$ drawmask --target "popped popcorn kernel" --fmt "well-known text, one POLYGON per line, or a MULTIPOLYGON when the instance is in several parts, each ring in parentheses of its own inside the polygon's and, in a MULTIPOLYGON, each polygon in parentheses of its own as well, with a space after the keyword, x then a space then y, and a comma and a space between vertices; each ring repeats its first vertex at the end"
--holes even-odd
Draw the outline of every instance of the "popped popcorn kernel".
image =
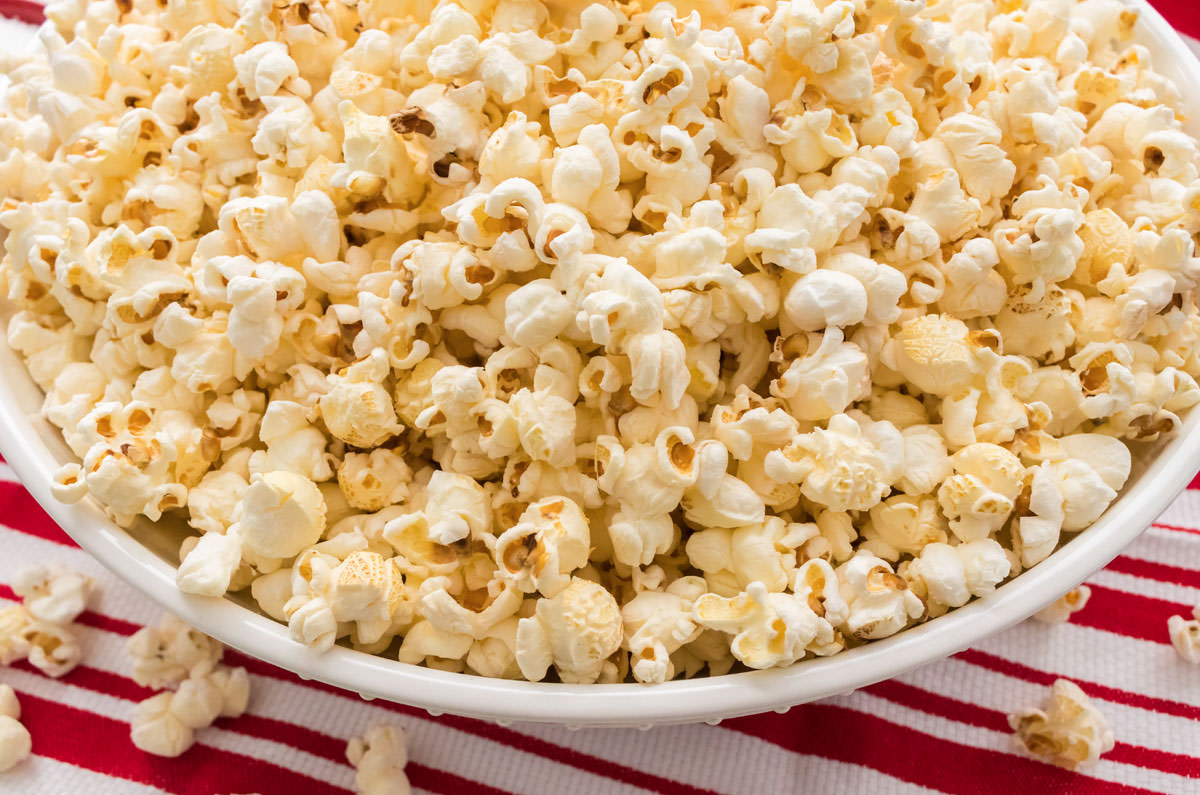
POLYGON ((370 728, 363 736, 352 738, 347 745, 346 754, 348 760, 355 768, 355 785, 359 795, 409 795, 411 788, 404 770, 408 758, 407 753, 405 732, 400 726, 382 725, 370 728))
POLYGON ((46 675, 56 679, 65 676, 82 661, 83 651, 74 631, 74 621, 87 607, 92 587, 91 579, 79 573, 56 566, 43 566, 34 564, 23 568, 17 572, 12 582, 13 591, 24 601, 0 609, 0 665, 7 665, 23 659, 46 675))
POLYGON ((20 704, 12 687, 3 683, 0 687, 0 773, 6 772, 14 767, 30 755, 32 748, 32 740, 29 732, 20 721, 20 704))
POLYGON ((234 668, 219 664, 224 651, 222 645, 168 613, 163 615, 158 626, 144 627, 128 639, 126 647, 132 659, 134 681, 143 686, 164 690, 134 705, 130 721, 131 739, 135 747, 155 756, 176 757, 186 752, 195 742, 195 735, 221 717, 238 717, 245 712, 249 698, 249 676, 244 668, 234 668))
POLYGON ((1034 615, 1036 620, 1046 623, 1063 623, 1069 621, 1071 616, 1085 607, 1090 598, 1091 592, 1090 588, 1084 584, 1073 589, 1034 615))
POLYGON ((1087 695, 1074 683, 1060 678, 1053 685, 1044 709, 1025 709, 1008 716, 1008 721, 1014 732, 1017 743, 1031 754, 1058 766, 1073 770, 1094 763, 1099 757, 1113 748, 1115 741, 1104 717, 1092 704, 1087 695))
POLYGON ((6 715, 0 715, 0 773, 9 771, 30 755, 32 748, 32 741, 29 731, 14 717, 6 715))
POLYGON ((1193 619, 1186 619, 1182 616, 1171 616, 1168 620, 1168 632, 1173 646, 1181 658, 1191 663, 1200 663, 1200 607, 1193 611, 1193 619))

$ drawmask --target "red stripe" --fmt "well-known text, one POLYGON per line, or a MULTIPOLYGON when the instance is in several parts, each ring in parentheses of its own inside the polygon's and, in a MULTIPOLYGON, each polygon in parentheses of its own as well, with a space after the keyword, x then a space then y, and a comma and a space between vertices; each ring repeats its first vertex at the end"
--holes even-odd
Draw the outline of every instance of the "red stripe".
MULTIPOLYGON (((96 629, 126 636, 131 635, 139 629, 141 625, 91 611, 85 611, 76 619, 76 623, 96 629)), ((0 584, 0 599, 18 602, 18 598, 8 585, 0 584)))
POLYGON ((1192 480, 1188 487, 1190 489, 1200 489, 1200 473, 1198 473, 1196 477, 1192 480))
POLYGON ((894 703, 922 712, 949 720, 994 731, 1003 732, 1010 731, 1005 715, 995 711, 972 705, 896 680, 889 680, 864 688, 864 691, 894 703))
POLYGON ((1132 638, 1159 643, 1170 643, 1165 624, 1170 616, 1189 611, 1191 607, 1183 604, 1113 589, 1090 583, 1091 595, 1086 607, 1071 617, 1071 623, 1106 631, 1132 638))
POLYGON ((1143 694, 1110 687, 1098 683, 1036 669, 1005 658, 975 649, 969 649, 954 656, 968 663, 991 671, 1040 685, 1049 686, 1058 678, 1070 678, 1092 697, 1154 712, 1200 721, 1200 706, 1150 696, 1143 694))
POLYGON ((959 744, 870 715, 827 703, 814 703, 795 708, 783 715, 771 713, 726 721, 721 725, 766 740, 795 753, 822 757, 869 768, 901 780, 941 792, 965 795, 1000 791, 1000 784, 1038 793, 1088 793, 1092 795, 1150 792, 1144 790, 1082 776, 1026 757, 959 744))
POLYGON ((70 546, 77 546, 41 507, 21 484, 13 481, 0 481, 0 522, 15 530, 53 542, 70 546))
POLYGON ((0 17, 6 17, 33 24, 39 24, 44 20, 42 5, 28 0, 0 0, 0 17))
MULTIPOLYGON (((143 687, 131 680, 113 673, 83 665, 79 665, 69 673, 57 681, 130 701, 140 701, 155 695, 157 691, 143 687)), ((41 672, 26 661, 20 661, 12 665, 12 667, 40 677, 41 672)))
POLYGON ((1200 15, 1197 15, 1195 0, 1151 0, 1152 4, 1172 26, 1185 33, 1194 37, 1200 37, 1200 15))
POLYGON ((127 636, 132 634, 142 627, 141 625, 91 611, 86 611, 77 619, 77 623, 97 629, 127 636))
POLYGON ((220 782, 220 791, 255 792, 265 795, 293 795, 297 792, 312 793, 347 793, 344 789, 259 759, 198 744, 176 759, 166 759, 143 753, 131 745, 128 723, 21 692, 22 721, 32 734, 35 754, 116 777, 160 788, 177 795, 212 795, 215 782, 220 782))
POLYGON ((1106 569, 1160 582, 1194 588, 1200 588, 1200 571, 1170 565, 1124 555, 1114 559, 1106 569))
POLYGON ((221 718, 214 725, 221 728, 259 738, 278 742, 340 764, 347 764, 345 740, 281 720, 253 714, 247 713, 237 718, 221 718))
POLYGON ((1158 522, 1152 523, 1152 527, 1166 530, 1186 533, 1200 535, 1200 529, 1158 522))
POLYGON ((409 761, 405 768, 405 772, 409 781, 414 787, 443 795, 509 795, 505 791, 476 781, 463 778, 454 774, 432 768, 409 761))
POLYGON ((1104 755, 1104 759, 1111 761, 1159 771, 1192 779, 1200 780, 1200 759, 1157 749, 1153 749, 1117 742, 1113 750, 1104 755))

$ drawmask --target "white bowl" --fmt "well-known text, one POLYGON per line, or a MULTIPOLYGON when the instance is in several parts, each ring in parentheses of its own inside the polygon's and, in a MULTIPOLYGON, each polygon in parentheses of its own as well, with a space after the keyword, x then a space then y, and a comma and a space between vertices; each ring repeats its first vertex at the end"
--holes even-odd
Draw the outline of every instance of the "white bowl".
MULTIPOLYGON (((1108 563, 1161 513, 1200 467, 1200 411, 1192 411, 1175 439, 1135 452, 1135 471, 1122 495, 1094 526, 1072 539, 1050 557, 985 598, 895 636, 824 659, 806 661, 791 667, 659 684, 572 685, 499 680, 422 668, 340 647, 320 655, 291 639, 286 628, 235 600, 183 595, 175 586, 176 552, 187 530, 179 523, 143 521, 127 531, 114 525, 92 501, 64 506, 50 495, 51 475, 60 464, 74 459, 57 430, 39 417, 42 395, 15 354, 0 341, 0 451, 40 504, 89 553, 155 602, 231 647, 299 674, 359 693, 366 698, 382 698, 423 708, 435 715, 445 712, 500 721, 535 721, 580 726, 633 726, 706 721, 776 710, 860 688, 954 653, 1033 614, 1108 563)), ((1154 51, 1156 67, 1179 85, 1192 119, 1200 119, 1200 64, 1184 42, 1146 2, 1138 2, 1143 14, 1137 37, 1154 51)))

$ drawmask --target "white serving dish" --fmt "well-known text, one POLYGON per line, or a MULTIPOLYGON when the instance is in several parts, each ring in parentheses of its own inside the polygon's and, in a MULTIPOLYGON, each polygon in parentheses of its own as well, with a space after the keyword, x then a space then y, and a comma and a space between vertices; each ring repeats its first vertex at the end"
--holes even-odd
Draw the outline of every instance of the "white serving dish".
MULTIPOLYGON (((155 602, 231 647, 296 673, 362 694, 420 707, 435 715, 445 712, 500 721, 534 721, 581 726, 633 726, 708 721, 774 710, 858 689, 952 654, 1033 614, 1112 560, 1161 513, 1200 467, 1200 411, 1191 411, 1178 437, 1135 453, 1135 471, 1122 495, 1094 526, 991 595, 896 636, 825 659, 810 660, 791 667, 660 684, 573 685, 496 680, 417 667, 339 647, 321 655, 292 640, 285 627, 231 599, 194 597, 179 593, 174 582, 179 542, 187 532, 182 524, 141 522, 129 531, 116 527, 92 501, 66 506, 52 499, 49 487, 53 470, 73 457, 56 430, 38 416, 42 395, 12 351, 0 340, 0 451, 40 504, 88 553, 155 602)), ((1137 37, 1154 51, 1156 67, 1175 81, 1185 95, 1193 134, 1200 134, 1200 63, 1173 29, 1143 0, 1137 37)))

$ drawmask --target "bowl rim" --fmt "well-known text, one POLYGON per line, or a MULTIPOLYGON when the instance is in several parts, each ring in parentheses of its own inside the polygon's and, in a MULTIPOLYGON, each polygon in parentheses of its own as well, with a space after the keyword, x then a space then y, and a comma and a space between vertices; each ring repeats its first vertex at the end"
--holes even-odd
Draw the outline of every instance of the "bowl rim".
MULTIPOLYGON (((60 463, 38 432, 51 426, 24 406, 37 389, 19 358, 0 337, 0 453, 39 504, 83 548, 108 569, 157 604, 232 648, 301 676, 360 694, 365 699, 380 698, 421 708, 435 716, 446 713, 501 722, 522 721, 580 726, 649 726, 725 719, 770 711, 783 712, 797 704, 849 692, 949 656, 1032 615, 1111 561, 1157 517, 1200 469, 1200 410, 1190 411, 1178 435, 1166 443, 1140 475, 1094 525, 1059 548, 1051 556, 983 598, 893 636, 830 657, 807 660, 790 667, 673 681, 651 686, 639 684, 579 685, 494 679, 415 666, 337 646, 319 653, 291 639, 286 626, 227 599, 186 595, 175 586, 175 568, 114 523, 90 498, 73 506, 57 502, 49 492, 53 473, 60 463)), ((1182 77, 1185 69, 1200 70, 1200 60, 1147 0, 1131 0, 1140 10, 1138 38, 1155 46, 1156 69, 1182 77)), ((1200 115, 1200 89, 1177 79, 1182 90, 1200 115)))

